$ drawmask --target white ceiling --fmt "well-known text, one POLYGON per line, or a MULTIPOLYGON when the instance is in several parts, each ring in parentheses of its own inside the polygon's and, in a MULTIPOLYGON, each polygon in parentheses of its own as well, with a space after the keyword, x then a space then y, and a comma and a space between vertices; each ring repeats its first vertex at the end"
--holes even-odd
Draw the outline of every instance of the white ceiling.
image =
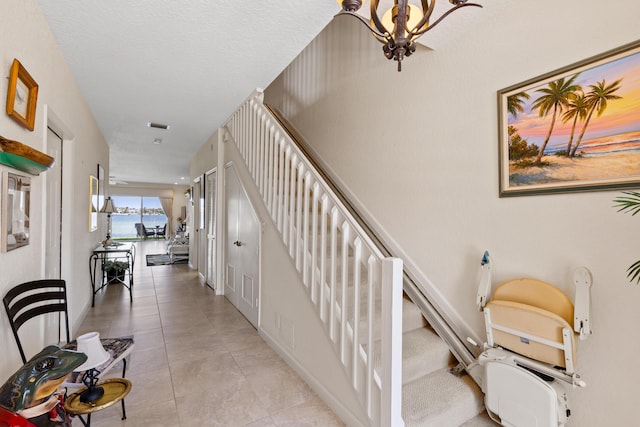
POLYGON ((266 87, 330 21, 340 8, 334 0, 305 0, 302 8, 300 0, 276 0, 240 2, 236 0, 37 0, 110 147, 110 175, 120 182, 181 183, 181 177, 189 178, 189 161, 197 150, 256 87, 266 87), (147 128, 148 121, 169 124, 169 131, 147 128), (163 139, 160 145, 152 144, 155 138, 163 139))
MULTIPOLYGON (((320 32, 340 9, 335 0, 253 0, 242 2, 233 0, 37 0, 84 95, 110 148, 110 177, 114 182, 188 183, 190 158, 254 89, 266 87, 320 32), (169 124, 169 130, 147 128, 147 122, 169 124), (160 145, 153 144, 155 138, 163 139, 160 145)), ((446 20, 423 40, 436 47, 441 39, 471 28, 471 20, 487 19, 486 9, 469 7, 446 20)), ((510 0, 492 0, 493 5, 510 0)))

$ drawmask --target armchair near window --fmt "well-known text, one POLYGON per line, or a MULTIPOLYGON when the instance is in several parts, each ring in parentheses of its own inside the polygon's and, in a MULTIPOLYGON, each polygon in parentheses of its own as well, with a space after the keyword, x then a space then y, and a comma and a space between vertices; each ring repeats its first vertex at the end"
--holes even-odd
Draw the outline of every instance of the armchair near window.
POLYGON ((135 227, 137 232, 137 236, 143 239, 147 239, 146 238, 151 236, 155 236, 155 231, 153 230, 147 230, 143 223, 135 223, 135 227))

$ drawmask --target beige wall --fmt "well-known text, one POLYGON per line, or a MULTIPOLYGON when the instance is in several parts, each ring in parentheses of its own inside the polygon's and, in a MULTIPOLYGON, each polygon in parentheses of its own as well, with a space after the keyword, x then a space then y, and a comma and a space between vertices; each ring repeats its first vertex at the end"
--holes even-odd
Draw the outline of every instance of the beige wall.
MULTIPOLYGON (((510 198, 498 198, 497 90, 630 42, 640 38, 640 3, 629 1, 605 3, 594 0, 543 1, 522 0, 511 4, 479 27, 433 52, 422 48, 404 62, 401 74, 384 58, 379 44, 354 20, 338 18, 266 89, 266 102, 281 110, 369 213, 431 281, 479 335, 484 336, 481 318, 474 305, 479 259, 486 248, 494 258, 494 283, 517 276, 533 276, 556 284, 572 296, 572 269, 584 264, 594 274, 593 301, 593 336, 581 345, 578 367, 589 387, 571 392, 572 426, 633 425, 640 416, 636 395, 637 376, 631 364, 640 351, 633 329, 640 323, 640 287, 628 284, 624 270, 639 257, 637 242, 638 219, 616 213, 611 201, 619 192, 602 192, 510 198)), ((487 1, 485 10, 491 12, 491 2, 487 1)))
MULTIPOLYGON (((6 98, 9 69, 14 58, 18 58, 39 85, 35 130, 31 132, 21 127, 4 113, 4 106, 0 115, 0 134, 7 138, 17 140, 42 151, 47 150, 45 145, 47 118, 55 121, 59 129, 64 131, 65 143, 63 197, 63 259, 62 274, 68 285, 72 327, 79 324, 90 304, 90 289, 87 262, 91 249, 103 238, 106 230, 103 224, 93 233, 88 232, 89 175, 96 175, 97 163, 103 165, 108 176, 108 147, 44 19, 35 0, 5 0, 0 5, 0 28, 4 29, 0 46, 0 99, 3 106, 6 98)), ((48 273, 44 271, 44 239, 45 187, 47 172, 32 178, 31 207, 31 240, 28 246, 6 253, 0 253, 0 294, 4 295, 8 289, 21 282, 43 278, 48 273)), ((22 365, 5 314, 0 317, 0 342, 4 345, 0 366, 0 382, 22 365)), ((33 355, 45 345, 42 331, 36 325, 28 332, 27 353, 33 355)), ((0 165, 0 171, 12 170, 0 165)))

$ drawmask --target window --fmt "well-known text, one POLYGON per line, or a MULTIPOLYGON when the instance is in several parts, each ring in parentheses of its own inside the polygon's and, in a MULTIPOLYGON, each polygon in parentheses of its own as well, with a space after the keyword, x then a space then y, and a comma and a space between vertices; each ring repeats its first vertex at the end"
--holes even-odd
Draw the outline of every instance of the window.
POLYGON ((163 227, 167 223, 167 219, 158 197, 124 196, 112 196, 113 201, 116 208, 116 213, 112 214, 112 235, 114 239, 133 239, 137 237, 135 223, 142 223, 146 228, 163 227))

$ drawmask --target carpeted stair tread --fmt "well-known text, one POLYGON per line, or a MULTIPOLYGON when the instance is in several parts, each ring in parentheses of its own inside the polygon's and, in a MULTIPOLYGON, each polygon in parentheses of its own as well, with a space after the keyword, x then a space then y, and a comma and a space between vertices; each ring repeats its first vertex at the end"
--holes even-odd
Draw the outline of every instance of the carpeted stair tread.
MULTIPOLYGON (((420 328, 429 327, 428 324, 420 312, 419 308, 408 299, 403 299, 403 332, 406 333, 420 328)), ((374 336, 378 338, 381 336, 381 320, 379 316, 374 319, 374 336)), ((365 331, 366 323, 363 321, 361 325, 361 331, 365 331)))
POLYGON ((482 413, 471 419, 462 424, 460 427, 494 427, 500 425, 492 420, 489 416, 485 410, 482 413))
POLYGON ((403 298, 403 330, 406 334, 406 332, 421 328, 429 325, 426 320, 423 316, 419 308, 412 302, 407 298, 403 298))
POLYGON ((430 329, 424 328, 420 328, 403 334, 403 385, 440 369, 449 367, 452 357, 449 348, 443 340, 430 329))
POLYGON ((481 391, 469 376, 465 375, 459 377, 449 373, 447 369, 442 369, 427 376, 422 377, 403 386, 403 403, 402 412, 406 427, 430 426, 447 427, 457 427, 478 415, 483 409, 483 400, 481 391))

